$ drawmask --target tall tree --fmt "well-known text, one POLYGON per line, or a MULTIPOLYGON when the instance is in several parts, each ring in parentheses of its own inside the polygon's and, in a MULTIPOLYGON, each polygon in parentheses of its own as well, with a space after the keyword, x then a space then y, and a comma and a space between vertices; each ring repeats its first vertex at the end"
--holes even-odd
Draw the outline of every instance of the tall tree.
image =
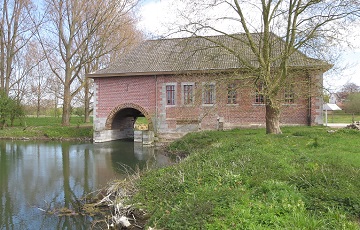
POLYGON ((70 124, 71 101, 78 92, 83 88, 85 83, 82 72, 85 64, 108 53, 108 49, 104 52, 95 54, 88 54, 104 46, 102 45, 99 30, 108 33, 115 33, 117 27, 115 25, 119 26, 118 21, 132 9, 137 2, 132 0, 68 0, 61 1, 55 0, 45 0, 47 12, 46 12, 48 23, 44 31, 48 35, 46 38, 39 36, 48 62, 52 71, 62 84, 63 88, 63 92, 62 125, 66 126, 70 124))
MULTIPOLYGON (((136 19, 128 12, 126 12, 114 22, 111 27, 97 30, 89 40, 86 50, 83 51, 89 61, 84 65, 82 73, 86 75, 87 74, 95 71, 102 67, 106 66, 113 60, 118 59, 122 55, 126 54, 133 46, 142 40, 142 34, 136 28, 136 19)), ((84 91, 83 98, 84 106, 85 122, 90 122, 90 115, 92 111, 90 103, 93 95, 91 84, 92 80, 85 77, 79 77, 84 87, 83 90, 84 91)))
POLYGON ((209 37, 203 37, 230 53, 255 76, 254 82, 262 84, 262 93, 265 99, 266 113, 266 133, 281 134, 280 123, 281 103, 279 98, 290 76, 288 66, 291 55, 295 52, 302 51, 315 58, 317 54, 323 54, 327 44, 331 44, 338 38, 341 32, 347 32, 348 26, 359 16, 360 6, 359 0, 341 0, 325 1, 303 0, 205 0, 201 2, 196 1, 184 0, 187 4, 180 13, 183 24, 178 31, 195 36, 200 36, 211 33, 226 35, 240 43, 245 44, 250 47, 254 60, 247 60, 241 55, 241 51, 217 40, 213 40, 209 37), (239 39, 233 33, 244 32, 247 39, 239 39), (279 49, 273 49, 275 44, 281 44, 279 49), (279 38, 282 42, 278 43, 279 38))
POLYGON ((7 96, 11 88, 11 82, 15 75, 13 71, 16 56, 28 43, 33 36, 35 29, 35 27, 31 18, 31 14, 35 8, 31 0, 1 0, 0 29, 0 90, 3 90, 7 96))
POLYGON ((340 101, 345 102, 347 100, 348 96, 354 93, 359 93, 360 91, 360 86, 359 86, 354 83, 346 83, 337 94, 338 98, 339 96, 340 101))
MULTIPOLYGON (((44 60, 44 56, 42 52, 41 48, 36 40, 28 41, 28 44, 22 50, 17 53, 15 57, 13 71, 13 75, 11 79, 10 84, 11 93, 15 98, 23 103, 28 103, 32 99, 34 91, 31 89, 36 81, 38 86, 39 77, 44 78, 45 76, 44 72, 48 69, 44 60)), ((37 94, 41 94, 40 99, 44 96, 45 91, 42 86, 40 90, 37 94)))

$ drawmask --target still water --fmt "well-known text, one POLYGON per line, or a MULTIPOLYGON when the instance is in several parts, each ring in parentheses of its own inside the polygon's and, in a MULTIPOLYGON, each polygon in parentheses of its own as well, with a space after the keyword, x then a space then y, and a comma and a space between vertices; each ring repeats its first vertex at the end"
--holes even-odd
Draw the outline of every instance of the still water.
POLYGON ((125 178, 124 165, 133 169, 137 167, 161 167, 171 163, 169 158, 156 152, 154 148, 127 141, 117 141, 105 143, 96 143, 46 142, 13 141, 0 141, 0 229, 30 229, 90 229, 92 218, 76 215, 59 217, 55 215, 47 214, 42 210, 57 210, 64 207, 74 210, 78 205, 79 199, 92 192, 105 186, 110 180, 125 178))

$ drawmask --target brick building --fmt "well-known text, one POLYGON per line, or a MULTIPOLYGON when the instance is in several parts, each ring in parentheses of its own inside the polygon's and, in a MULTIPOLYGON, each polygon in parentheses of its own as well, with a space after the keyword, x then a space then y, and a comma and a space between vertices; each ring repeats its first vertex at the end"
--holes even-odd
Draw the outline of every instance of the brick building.
MULTIPOLYGON (((239 127, 260 127, 265 126, 265 113, 264 96, 261 92, 262 86, 246 67, 246 63, 241 63, 230 51, 220 47, 215 41, 219 41, 239 53, 243 53, 251 65, 256 65, 254 57, 249 47, 244 42, 239 42, 244 35, 240 34, 233 38, 226 36, 213 36, 209 39, 199 38, 189 38, 150 40, 143 42, 123 58, 109 67, 89 75, 94 81, 95 92, 94 111, 94 142, 100 142, 134 137, 134 122, 139 117, 146 117, 149 123, 149 130, 142 134, 152 137, 154 135, 161 139, 176 138, 188 132, 203 130, 229 129, 239 127)), ((311 125, 322 124, 322 104, 321 90, 323 73, 331 67, 327 63, 310 58, 299 52, 291 54, 288 67, 291 75, 280 99, 282 102, 281 125, 311 125)), ((281 51, 281 40, 277 39, 273 49, 281 51)))

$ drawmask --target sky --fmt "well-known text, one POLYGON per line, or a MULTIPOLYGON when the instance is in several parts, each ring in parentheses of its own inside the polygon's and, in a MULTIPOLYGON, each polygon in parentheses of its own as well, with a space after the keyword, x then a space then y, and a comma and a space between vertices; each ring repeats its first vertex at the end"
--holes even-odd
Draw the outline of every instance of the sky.
MULTIPOLYGON (((145 32, 146 36, 151 39, 158 38, 168 34, 170 25, 179 24, 182 23, 181 19, 176 16, 181 10, 189 10, 183 5, 181 5, 182 0, 144 0, 140 7, 138 28, 145 32)), ((335 92, 341 89, 342 86, 347 83, 354 83, 360 86, 360 25, 358 29, 354 28, 354 34, 357 30, 358 34, 351 38, 353 47, 344 47, 341 52, 339 61, 336 64, 336 71, 329 71, 324 74, 324 86, 331 92, 335 92)), ((219 11, 226 12, 226 9, 216 9, 219 11)), ((210 14, 217 14, 217 12, 210 12, 210 14)))

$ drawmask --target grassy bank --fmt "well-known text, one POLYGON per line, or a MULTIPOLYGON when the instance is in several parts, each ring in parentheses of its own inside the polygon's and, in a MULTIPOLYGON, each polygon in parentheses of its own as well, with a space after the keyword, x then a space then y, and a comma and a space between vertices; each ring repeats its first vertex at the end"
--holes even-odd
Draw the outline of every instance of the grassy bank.
POLYGON ((283 128, 284 135, 264 135, 265 130, 237 130, 222 132, 205 132, 190 134, 170 146, 170 150, 191 153, 188 157, 177 165, 148 172, 141 178, 138 185, 139 191, 131 202, 137 203, 149 213, 148 225, 160 229, 359 229, 360 205, 360 152, 360 132, 352 130, 340 130, 333 133, 324 128, 312 127, 283 128))
POLYGON ((13 127, 5 127, 4 129, 0 129, 0 138, 15 138, 20 139, 24 138, 41 139, 88 139, 92 138, 92 124, 85 124, 82 117, 71 117, 70 126, 64 128, 61 124, 61 118, 49 117, 25 117, 21 120, 18 120, 15 122, 13 127))

